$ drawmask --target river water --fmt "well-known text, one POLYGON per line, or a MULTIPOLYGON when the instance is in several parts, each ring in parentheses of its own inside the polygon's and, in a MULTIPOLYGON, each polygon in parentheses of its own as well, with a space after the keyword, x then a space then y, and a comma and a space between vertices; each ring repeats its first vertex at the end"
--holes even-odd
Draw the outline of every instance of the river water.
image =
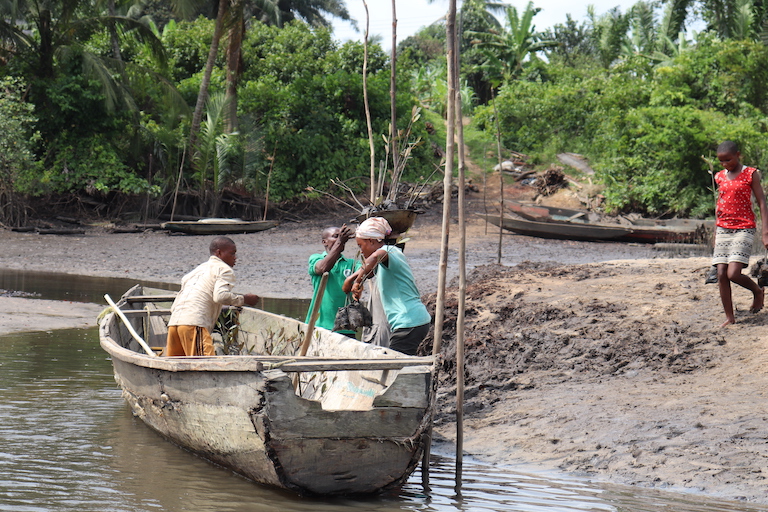
MULTIPOLYGON (((384 511, 526 511, 701 512, 768 511, 768 507, 677 493, 603 484, 553 473, 523 471, 509 467, 489 466, 465 459, 461 492, 455 492, 454 459, 448 454, 434 454, 430 470, 430 489, 424 487, 418 470, 401 489, 370 498, 313 499, 262 487, 209 463, 169 443, 132 416, 115 384, 109 359, 99 346, 97 328, 0 335, 0 510, 14 512, 70 511, 95 512, 193 511, 197 512, 384 511)), ((105 292, 117 297, 134 282, 15 272, 0 272, 0 288, 38 294, 43 298, 101 303, 105 292)), ((306 301, 291 302, 268 303, 285 314, 301 318, 307 306, 306 301)))

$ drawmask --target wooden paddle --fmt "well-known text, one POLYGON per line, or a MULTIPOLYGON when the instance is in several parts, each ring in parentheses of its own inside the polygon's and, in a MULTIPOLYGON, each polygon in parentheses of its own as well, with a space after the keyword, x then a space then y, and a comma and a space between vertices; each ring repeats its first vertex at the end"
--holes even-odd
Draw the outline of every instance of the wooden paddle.
POLYGON ((318 316, 319 316, 319 311, 329 275, 326 271, 322 276, 314 303, 312 311, 310 315, 310 319, 305 337, 301 346, 299 356, 305 356, 307 352, 318 316))

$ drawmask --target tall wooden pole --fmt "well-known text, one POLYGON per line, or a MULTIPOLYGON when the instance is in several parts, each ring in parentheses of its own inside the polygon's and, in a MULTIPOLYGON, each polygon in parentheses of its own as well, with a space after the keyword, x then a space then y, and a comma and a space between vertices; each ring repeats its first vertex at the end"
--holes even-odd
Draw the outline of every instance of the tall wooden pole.
POLYGON ((392 0, 392 29, 390 86, 391 117, 390 136, 389 145, 392 152, 392 158, 393 166, 392 173, 397 172, 399 160, 398 134, 396 126, 396 55, 397 33, 396 0, 392 0))
POLYGON ((501 141, 499 117, 495 96, 492 92, 493 97, 492 98, 494 109, 494 115, 496 127, 497 149, 497 158, 499 170, 500 197, 499 222, 499 234, 498 249, 497 264, 501 264, 502 254, 503 228, 502 229, 504 212, 504 187, 503 172, 501 168, 502 157, 501 150, 501 141))
POLYGON ((367 83, 368 50, 369 30, 369 12, 366 0, 362 0, 366 14, 366 25, 364 41, 364 57, 362 73, 363 75, 363 86, 364 104, 366 117, 370 156, 370 202, 372 206, 375 202, 376 192, 378 188, 376 181, 375 156, 375 151, 370 110, 367 83))
MULTIPOLYGON (((446 282, 451 206, 452 179, 454 158, 455 138, 455 93, 456 89, 454 68, 456 61, 455 57, 456 39, 455 23, 456 15, 456 0, 450 0, 449 9, 446 19, 448 87, 446 115, 446 153, 444 179, 443 208, 441 243, 441 249, 438 267, 438 285, 435 310, 435 321, 433 345, 433 355, 437 356, 441 351, 444 319, 444 309, 446 290, 446 282)), ((422 465, 422 475, 424 483, 428 485, 428 466, 431 447, 427 442, 422 465)))
POLYGON ((464 347, 466 279, 466 232, 465 201, 465 153, 463 131, 462 103, 459 87, 460 61, 458 37, 454 37, 455 53, 454 79, 455 91, 457 143, 458 151, 458 206, 459 242, 459 281, 456 344, 456 461, 455 484, 456 493, 460 493, 462 479, 463 457, 463 415, 464 393, 464 347))

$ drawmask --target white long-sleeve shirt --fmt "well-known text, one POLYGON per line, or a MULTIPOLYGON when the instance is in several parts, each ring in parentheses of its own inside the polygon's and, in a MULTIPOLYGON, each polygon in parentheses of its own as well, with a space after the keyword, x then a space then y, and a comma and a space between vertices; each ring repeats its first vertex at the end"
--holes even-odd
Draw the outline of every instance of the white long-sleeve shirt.
POLYGON ((232 268, 216 256, 211 256, 208 261, 201 264, 182 278, 181 289, 172 305, 169 326, 186 325, 204 327, 212 332, 223 305, 243 306, 244 302, 244 296, 231 292, 235 284, 235 276, 232 268))

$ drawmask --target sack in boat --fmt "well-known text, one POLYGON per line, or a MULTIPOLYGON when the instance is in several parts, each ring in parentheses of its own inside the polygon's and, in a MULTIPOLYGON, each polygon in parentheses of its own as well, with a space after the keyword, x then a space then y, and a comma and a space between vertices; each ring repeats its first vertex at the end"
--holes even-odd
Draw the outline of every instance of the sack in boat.
POLYGON ((365 305, 356 300, 349 304, 339 308, 335 320, 333 331, 353 331, 359 328, 367 327, 372 325, 372 315, 365 305))

